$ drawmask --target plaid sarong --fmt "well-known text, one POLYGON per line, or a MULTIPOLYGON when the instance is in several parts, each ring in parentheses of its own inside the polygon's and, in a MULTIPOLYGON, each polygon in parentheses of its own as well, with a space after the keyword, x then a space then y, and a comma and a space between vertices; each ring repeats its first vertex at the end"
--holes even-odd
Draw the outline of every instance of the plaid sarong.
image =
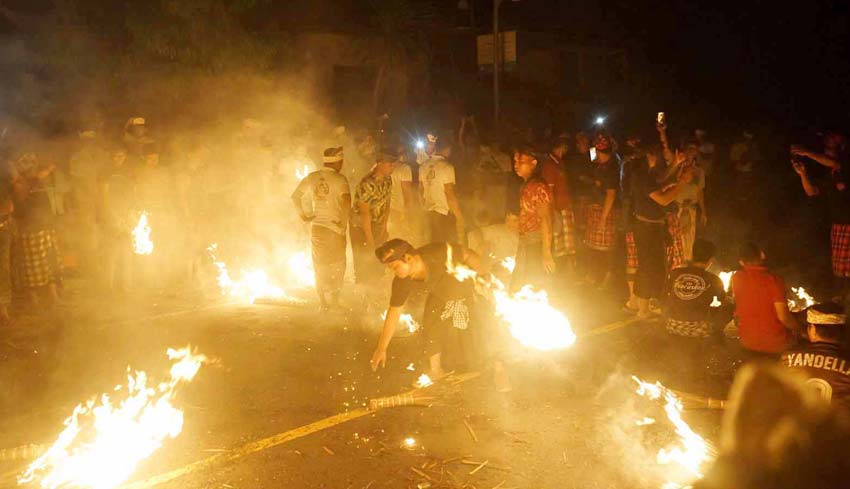
POLYGON ((850 276, 850 224, 833 224, 831 228, 832 267, 834 276, 846 278, 850 276))
POLYGON ((13 290, 19 290, 61 283, 62 278, 61 267, 61 259, 58 248, 55 231, 51 229, 28 233, 20 232, 14 237, 11 252, 12 274, 12 284, 13 290))
POLYGON ((684 249, 684 242, 680 226, 679 217, 677 213, 668 213, 666 217, 669 236, 670 241, 667 244, 666 248, 668 267, 669 270, 683 266, 685 262, 684 249))
POLYGON ((589 248, 599 251, 610 251, 613 247, 618 212, 616 207, 612 208, 605 222, 602 221, 603 206, 599 204, 590 204, 586 210, 586 224, 583 242, 589 248))
POLYGON ((574 214, 571 209, 565 209, 558 212, 554 217, 553 248, 553 254, 557 257, 575 255, 576 251, 575 234, 575 225, 574 214))
POLYGON ((668 333, 680 336, 699 338, 705 338, 710 336, 712 329, 711 323, 704 321, 684 321, 671 318, 667 318, 665 322, 668 333))
POLYGON ((626 273, 629 275, 634 275, 637 273, 638 261, 636 245, 634 239, 634 233, 630 231, 625 235, 626 251, 626 273))

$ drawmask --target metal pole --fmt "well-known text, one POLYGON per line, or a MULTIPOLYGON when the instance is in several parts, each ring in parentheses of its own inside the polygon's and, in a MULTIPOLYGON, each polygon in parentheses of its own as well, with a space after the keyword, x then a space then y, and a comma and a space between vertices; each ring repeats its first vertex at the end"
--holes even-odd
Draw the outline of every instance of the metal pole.
POLYGON ((493 90, 494 102, 493 106, 494 112, 494 129, 498 129, 499 123, 500 102, 499 97, 500 56, 501 46, 499 42, 499 8, 502 0, 494 0, 493 23, 493 90))

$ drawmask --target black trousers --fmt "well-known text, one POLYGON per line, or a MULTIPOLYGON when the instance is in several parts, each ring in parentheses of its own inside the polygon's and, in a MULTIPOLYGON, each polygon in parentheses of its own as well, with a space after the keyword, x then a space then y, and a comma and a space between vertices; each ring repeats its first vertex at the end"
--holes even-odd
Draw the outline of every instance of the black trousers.
POLYGON ((634 237, 639 263, 635 280, 635 294, 641 299, 660 298, 662 293, 666 276, 666 255, 665 244, 667 231, 665 223, 651 223, 635 219, 634 228, 634 237))

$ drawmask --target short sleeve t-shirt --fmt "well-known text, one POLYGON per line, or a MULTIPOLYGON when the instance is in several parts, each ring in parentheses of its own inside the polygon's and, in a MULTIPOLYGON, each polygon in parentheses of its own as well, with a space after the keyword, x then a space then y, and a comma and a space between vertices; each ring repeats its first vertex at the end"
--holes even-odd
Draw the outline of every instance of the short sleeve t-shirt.
POLYGON ((595 182, 591 193, 592 201, 598 204, 603 204, 608 190, 617 190, 619 187, 619 165, 617 156, 612 156, 608 162, 603 163, 597 160, 594 161, 591 166, 591 176, 595 182))
POLYGON ((643 168, 635 168, 630 173, 630 194, 634 208, 633 209, 636 216, 640 216, 645 219, 656 220, 663 220, 665 216, 664 207, 653 200, 649 195, 661 188, 656 178, 656 173, 648 169, 644 163, 643 168))
POLYGON ((839 345, 822 342, 808 344, 800 348, 794 349, 783 354, 782 361, 785 366, 793 370, 802 372, 808 379, 805 384, 815 390, 826 400, 845 409, 850 409, 850 354, 839 345))
POLYGON ((423 190, 423 198, 426 211, 430 211, 439 213, 443 215, 448 215, 450 211, 445 191, 445 185, 456 183, 454 166, 439 155, 435 155, 423 164, 420 169, 420 180, 423 190))
POLYGON ((309 195, 312 206, 312 224, 324 227, 340 234, 344 234, 346 225, 343 221, 344 213, 342 199, 344 195, 350 195, 350 190, 347 178, 329 167, 312 172, 299 183, 296 192, 305 193, 309 195))
POLYGON ((711 314, 711 304, 716 296, 720 300, 725 299, 726 295, 720 278, 716 275, 698 267, 689 266, 674 269, 671 273, 667 283, 665 314, 675 320, 693 322, 709 321, 711 314))
POLYGON ((392 183, 392 194, 390 207, 392 211, 404 210, 405 206, 404 200, 403 183, 413 183, 413 175, 411 167, 405 163, 399 163, 396 167, 391 175, 392 183))
POLYGON ((779 353, 784 351, 790 339, 790 333, 777 317, 774 303, 786 303, 785 286, 782 278, 767 271, 766 267, 760 266, 745 266, 743 270, 739 270, 732 276, 731 285, 736 304, 736 316, 738 320, 740 341, 742 346, 749 350, 767 353, 779 353))
POLYGON ((447 263, 449 245, 452 250, 452 261, 455 266, 461 264, 465 249, 459 245, 443 243, 432 243, 417 249, 425 264, 428 274, 426 280, 418 280, 411 278, 393 278, 390 301, 390 307, 399 307, 403 306, 412 293, 423 288, 427 290, 430 296, 446 301, 451 299, 464 297, 469 294, 471 286, 470 282, 461 282, 448 272, 447 263))
POLYGON ((554 198, 555 209, 559 211, 571 208, 571 201, 565 164, 552 155, 548 155, 545 159, 542 166, 542 174, 544 179, 549 186, 554 198))
POLYGON ((538 180, 531 180, 522 187, 520 197, 519 231, 520 235, 525 235, 537 232, 541 229, 542 220, 538 212, 538 206, 552 203, 552 196, 549 187, 544 181, 538 180))
MULTIPOLYGON (((371 218, 372 222, 385 222, 389 214, 392 186, 392 182, 391 178, 378 179, 373 172, 363 178, 357 186, 354 197, 354 204, 353 212, 355 216, 360 216, 359 204, 364 203, 369 205, 371 218)), ((352 220, 352 225, 357 226, 361 225, 359 219, 356 218, 352 220)))

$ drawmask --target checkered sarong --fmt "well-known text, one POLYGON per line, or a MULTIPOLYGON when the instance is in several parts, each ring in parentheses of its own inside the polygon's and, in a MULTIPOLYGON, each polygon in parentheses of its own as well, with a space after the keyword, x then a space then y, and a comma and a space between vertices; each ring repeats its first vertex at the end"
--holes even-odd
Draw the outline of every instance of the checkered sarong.
POLYGON ((637 251, 634 239, 634 233, 630 231, 625 235, 626 253, 626 273, 630 275, 635 275, 637 272, 638 264, 637 251))
POLYGON ((599 204, 590 204, 586 210, 586 224, 583 242, 589 248, 599 251, 610 251, 613 247, 616 228, 617 216, 617 211, 616 207, 611 210, 605 222, 602 221, 603 206, 599 204))
POLYGON ((553 252, 554 256, 571 256, 576 254, 576 244, 574 212, 570 209, 565 209, 558 212, 554 217, 555 223, 553 237, 553 252))
POLYGON ((668 213, 666 217, 669 236, 669 241, 666 247, 668 269, 670 270, 684 266, 685 262, 684 249, 684 242, 680 225, 678 213, 668 213))
POLYGON ((837 277, 850 277, 850 224, 833 224, 831 228, 831 239, 832 261, 833 274, 837 277))
POLYGON ((665 322, 668 333, 680 336, 700 338, 710 337, 712 328, 711 323, 704 321, 684 321, 671 318, 667 318, 665 322))
POLYGON ((45 286, 52 283, 57 284, 61 282, 61 260, 57 245, 56 234, 54 230, 42 230, 34 233, 27 233, 21 232, 14 237, 13 245, 11 250, 12 274, 12 285, 14 290, 45 286))
POLYGON ((459 299, 457 300, 448 300, 445 304, 443 312, 441 314, 440 319, 444 320, 451 319, 453 327, 458 329, 465 330, 469 327, 470 318, 469 309, 464 299, 459 299))

